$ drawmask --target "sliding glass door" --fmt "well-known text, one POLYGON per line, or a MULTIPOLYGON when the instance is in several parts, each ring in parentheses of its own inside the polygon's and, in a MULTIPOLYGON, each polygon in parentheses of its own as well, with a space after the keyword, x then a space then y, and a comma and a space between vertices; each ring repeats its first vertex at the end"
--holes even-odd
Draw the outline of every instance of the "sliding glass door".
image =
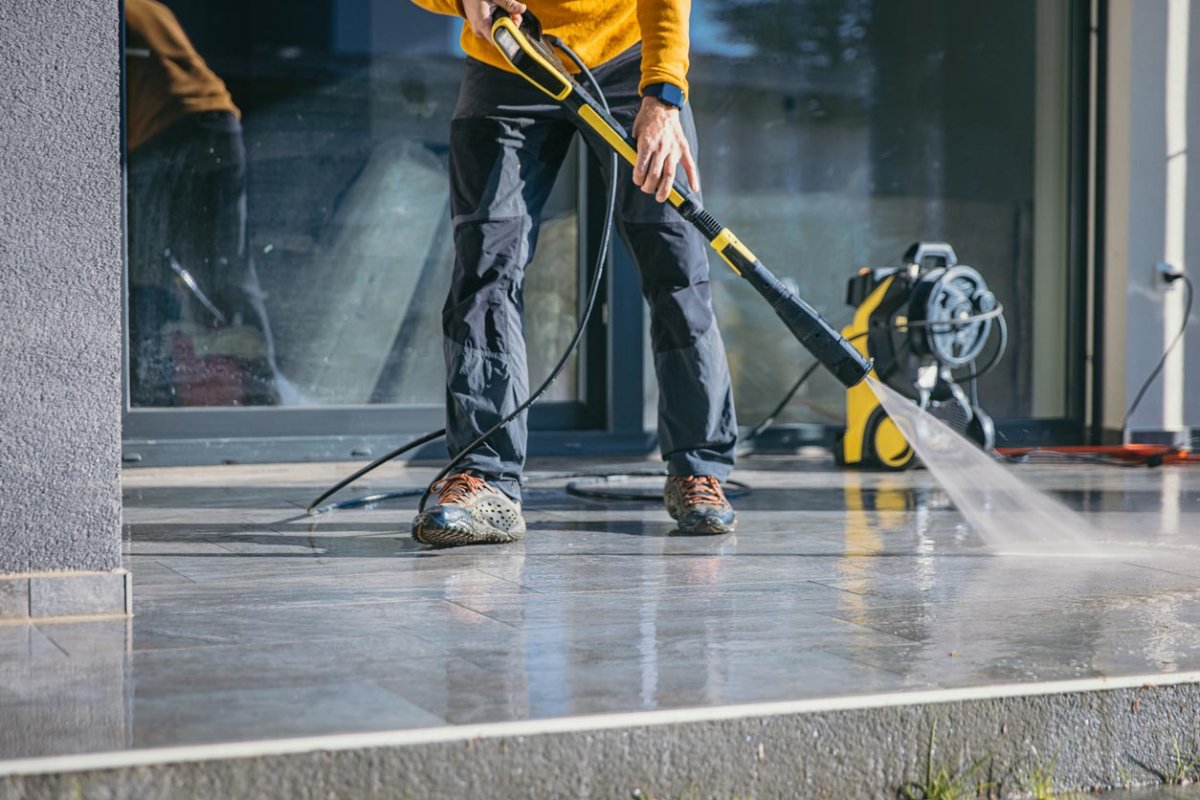
MULTIPOLYGON (((443 391, 441 309, 451 273, 453 248, 446 169, 449 127, 462 68, 457 21, 397 0, 129 0, 127 11, 126 86, 128 208, 128 401, 126 436, 145 459, 151 440, 402 434, 440 426, 443 391), (200 82, 184 106, 172 95, 180 81, 200 82)), ((531 380, 541 380, 559 355, 578 321, 582 240, 579 233, 580 159, 572 158, 554 190, 525 288, 531 380)), ((578 427, 583 424, 585 384, 578 357, 551 389, 534 427, 578 427)))

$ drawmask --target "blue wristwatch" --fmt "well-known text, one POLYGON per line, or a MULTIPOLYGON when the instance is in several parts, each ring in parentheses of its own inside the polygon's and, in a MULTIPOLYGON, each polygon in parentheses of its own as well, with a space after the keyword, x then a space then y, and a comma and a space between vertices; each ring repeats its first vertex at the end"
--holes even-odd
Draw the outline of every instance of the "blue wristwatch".
POLYGON ((686 101, 684 93, 681 88, 670 83, 663 82, 647 85, 642 92, 643 96, 654 97, 663 102, 676 108, 682 108, 686 101))

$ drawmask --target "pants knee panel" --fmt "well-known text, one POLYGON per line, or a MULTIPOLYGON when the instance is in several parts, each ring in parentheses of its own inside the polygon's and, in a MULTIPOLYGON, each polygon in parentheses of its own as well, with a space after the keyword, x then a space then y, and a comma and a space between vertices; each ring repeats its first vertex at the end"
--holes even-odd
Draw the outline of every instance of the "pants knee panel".
POLYGON ((515 218, 464 223, 455 227, 456 258, 451 288, 443 309, 443 334, 460 345, 491 352, 506 352, 521 340, 523 307, 523 272, 529 223, 527 219, 515 218))
POLYGON ((691 346, 712 328, 714 321, 707 255, 699 234, 684 222, 665 224, 642 224, 626 223, 624 227, 625 239, 633 252, 641 274, 644 295, 651 308, 651 334, 653 351, 660 352, 691 346))

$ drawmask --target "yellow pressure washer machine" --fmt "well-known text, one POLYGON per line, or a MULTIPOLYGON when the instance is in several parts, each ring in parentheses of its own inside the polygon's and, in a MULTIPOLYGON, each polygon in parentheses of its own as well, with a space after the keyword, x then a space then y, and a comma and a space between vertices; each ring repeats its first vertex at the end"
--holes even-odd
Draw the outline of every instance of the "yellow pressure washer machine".
MULTIPOLYGON (((995 367, 1007 346, 1007 331, 1002 307, 978 271, 960 263, 951 245, 938 242, 920 242, 910 246, 900 267, 862 269, 848 282, 847 303, 856 309, 853 320, 841 333, 866 357, 874 360, 871 376, 918 403, 921 407, 990 451, 995 445, 994 421, 979 406, 977 379, 995 367), (998 344, 985 365, 976 367, 993 331, 999 334, 998 344)), ((840 465, 902 470, 914 465, 915 453, 866 382, 847 389, 847 425, 835 440, 834 455, 840 465)))

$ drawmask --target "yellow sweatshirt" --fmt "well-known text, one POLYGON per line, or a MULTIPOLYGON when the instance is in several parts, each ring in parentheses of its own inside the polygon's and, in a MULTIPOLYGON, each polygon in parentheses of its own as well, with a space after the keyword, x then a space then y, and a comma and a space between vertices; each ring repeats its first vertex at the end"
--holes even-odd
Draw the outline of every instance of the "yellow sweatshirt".
MULTIPOLYGON (((588 67, 595 67, 622 53, 640 40, 643 44, 641 89, 650 84, 666 82, 681 87, 687 93, 690 0, 521 0, 542 24, 545 33, 557 36, 573 48, 588 67)), ((512 71, 491 42, 475 36, 469 25, 463 22, 462 47, 470 57, 507 71, 512 71)), ((418 5, 435 13, 463 16, 459 0, 412 0, 418 5)))
POLYGON ((189 114, 216 111, 240 114, 222 80, 211 71, 195 49, 172 12, 165 6, 153 0, 126 0, 126 65, 127 147, 131 151, 189 114))

